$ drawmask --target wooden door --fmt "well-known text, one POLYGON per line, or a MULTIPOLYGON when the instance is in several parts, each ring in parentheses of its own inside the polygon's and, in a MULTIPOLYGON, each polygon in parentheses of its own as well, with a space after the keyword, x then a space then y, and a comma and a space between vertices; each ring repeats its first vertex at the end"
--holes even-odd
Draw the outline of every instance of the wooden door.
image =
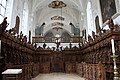
POLYGON ((58 53, 54 53, 56 54, 52 55, 51 67, 51 71, 54 72, 64 72, 64 61, 62 55, 58 53))

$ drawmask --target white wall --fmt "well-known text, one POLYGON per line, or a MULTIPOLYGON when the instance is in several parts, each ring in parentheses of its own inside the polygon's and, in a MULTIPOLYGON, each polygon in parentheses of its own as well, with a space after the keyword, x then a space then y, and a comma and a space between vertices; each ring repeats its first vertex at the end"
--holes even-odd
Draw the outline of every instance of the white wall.
POLYGON ((21 22, 22 18, 23 10, 24 4, 24 0, 14 0, 13 3, 12 15, 11 19, 11 23, 10 27, 13 28, 15 26, 16 18, 17 14, 20 18, 20 28, 18 29, 22 30, 21 29, 22 20, 21 22))
POLYGON ((7 17, 7 21, 9 24, 7 28, 9 30, 11 27, 11 21, 12 15, 13 3, 14 0, 7 0, 7 1, 6 14, 5 14, 7 17))
MULTIPOLYGON (((100 27, 102 27, 103 26, 101 13, 100 4, 99 0, 90 0, 86 1, 83 0, 79 2, 83 2, 82 5, 83 5, 80 9, 81 12, 78 13, 78 12, 75 12, 76 10, 74 11, 75 13, 74 14, 70 13, 73 17, 74 15, 74 18, 78 18, 76 20, 79 22, 74 23, 76 26, 76 23, 79 23, 80 29, 81 31, 85 29, 87 30, 87 15, 86 17, 87 13, 86 15, 87 2, 90 1, 92 5, 93 21, 94 26, 92 27, 94 27, 94 31, 96 31, 95 22, 95 17, 98 16, 99 18, 100 27)), ((14 27, 15 26, 16 16, 18 15, 20 18, 20 30, 22 30, 22 26, 21 28, 23 13, 24 3, 26 0, 7 0, 8 4, 7 5, 7 10, 6 14, 8 18, 8 23, 10 24, 8 28, 9 29, 14 27)), ((28 10, 29 8, 28 13, 29 11, 28 16, 28 24, 27 28, 29 29, 26 30, 27 34, 26 32, 27 36, 30 29, 31 30, 33 37, 35 34, 35 27, 37 23, 36 22, 38 17, 35 15, 37 15, 34 11, 33 13, 32 7, 33 9, 32 4, 33 6, 33 0, 27 0, 28 3, 28 10)), ((117 13, 120 13, 120 0, 115 0, 116 3, 117 13)))
POLYGON ((92 14, 93 20, 92 24, 93 22, 93 31, 96 32, 96 28, 95 21, 96 16, 100 17, 99 18, 99 23, 101 28, 102 26, 102 19, 100 6, 100 2, 97 0, 90 0, 92 7, 91 5, 92 9, 92 13, 93 15, 92 14))

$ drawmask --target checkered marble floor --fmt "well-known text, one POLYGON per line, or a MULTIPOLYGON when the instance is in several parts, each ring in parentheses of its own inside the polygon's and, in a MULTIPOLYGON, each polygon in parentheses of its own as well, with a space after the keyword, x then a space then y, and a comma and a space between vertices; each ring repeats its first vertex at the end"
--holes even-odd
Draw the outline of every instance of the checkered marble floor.
POLYGON ((71 74, 61 73, 51 73, 47 74, 40 74, 36 77, 31 80, 84 80, 86 79, 82 78, 79 76, 75 74, 71 74))

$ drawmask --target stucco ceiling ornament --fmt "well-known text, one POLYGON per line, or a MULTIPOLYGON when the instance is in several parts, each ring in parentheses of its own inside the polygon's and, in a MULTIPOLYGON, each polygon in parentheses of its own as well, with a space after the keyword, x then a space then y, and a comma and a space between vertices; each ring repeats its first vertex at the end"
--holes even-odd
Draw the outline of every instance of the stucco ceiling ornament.
POLYGON ((55 0, 56 1, 52 1, 48 6, 48 7, 55 8, 59 8, 66 7, 66 5, 63 1, 55 0))

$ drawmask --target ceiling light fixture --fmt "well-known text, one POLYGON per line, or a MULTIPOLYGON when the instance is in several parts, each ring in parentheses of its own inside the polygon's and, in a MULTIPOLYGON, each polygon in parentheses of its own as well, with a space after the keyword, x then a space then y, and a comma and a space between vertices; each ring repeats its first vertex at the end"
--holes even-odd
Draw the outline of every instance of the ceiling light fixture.
MULTIPOLYGON (((58 31, 58 30, 63 30, 62 25, 63 26, 62 20, 65 20, 61 18, 63 18, 62 15, 62 8, 67 6, 66 5, 63 1, 62 1, 57 0, 53 1, 47 6, 54 9, 61 9, 61 16, 56 16, 55 19, 50 19, 53 20, 61 20, 61 23, 56 22, 56 25, 53 25, 57 27, 55 27, 51 29, 55 30, 58 31), (58 26, 62 26, 61 27, 58 27, 58 26), (61 19, 58 19, 59 18, 61 19)), ((56 39, 57 43, 56 41, 57 46, 57 50, 59 48, 60 42, 59 43, 60 40, 58 36, 57 38, 56 39)), ((60 31, 60 33, 56 33, 60 35, 59 36, 61 36, 61 32, 62 31, 60 31)))

